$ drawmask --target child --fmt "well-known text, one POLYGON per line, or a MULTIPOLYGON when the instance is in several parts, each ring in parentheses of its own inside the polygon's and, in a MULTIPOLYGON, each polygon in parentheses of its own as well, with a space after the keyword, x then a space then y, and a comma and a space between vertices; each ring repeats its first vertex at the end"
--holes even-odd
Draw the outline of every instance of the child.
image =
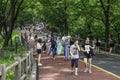
POLYGON ((71 45, 70 49, 71 61, 72 74, 74 71, 75 70, 75 76, 78 76, 78 64, 79 56, 79 52, 77 52, 81 50, 80 49, 78 44, 78 40, 75 40, 73 45, 71 45), (75 69, 74 68, 75 65, 75 69))
POLYGON ((94 46, 93 48, 92 45, 90 43, 90 39, 87 37, 85 41, 85 42, 82 47, 82 51, 84 52, 84 59, 85 67, 84 72, 89 72, 91 74, 92 73, 91 69, 91 65, 93 53, 94 46), (88 68, 86 67, 89 66, 88 68))

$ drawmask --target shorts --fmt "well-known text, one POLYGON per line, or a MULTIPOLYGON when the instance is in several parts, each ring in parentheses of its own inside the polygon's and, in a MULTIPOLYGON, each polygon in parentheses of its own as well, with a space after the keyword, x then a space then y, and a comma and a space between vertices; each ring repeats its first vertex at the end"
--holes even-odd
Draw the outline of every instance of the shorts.
POLYGON ((97 41, 96 46, 99 47, 100 45, 99 41, 98 43, 97 41))
POLYGON ((84 58, 88 58, 86 59, 92 58, 92 54, 90 54, 84 53, 84 58))
POLYGON ((46 49, 46 45, 43 45, 42 50, 45 51, 46 49))
POLYGON ((111 42, 110 47, 113 47, 116 46, 112 43, 111 42))
POLYGON ((37 53, 40 54, 42 53, 42 50, 41 49, 37 49, 37 53))
POLYGON ((71 59, 71 66, 73 69, 74 65, 77 69, 78 65, 78 60, 80 59, 71 59))

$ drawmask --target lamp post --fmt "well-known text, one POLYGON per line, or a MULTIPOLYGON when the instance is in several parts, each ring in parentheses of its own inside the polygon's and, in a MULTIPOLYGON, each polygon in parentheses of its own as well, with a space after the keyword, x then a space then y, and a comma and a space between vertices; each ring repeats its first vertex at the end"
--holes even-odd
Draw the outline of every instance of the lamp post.
POLYGON ((15 53, 17 53, 18 46, 19 38, 17 35, 15 38, 15 47, 16 45, 15 49, 15 53))

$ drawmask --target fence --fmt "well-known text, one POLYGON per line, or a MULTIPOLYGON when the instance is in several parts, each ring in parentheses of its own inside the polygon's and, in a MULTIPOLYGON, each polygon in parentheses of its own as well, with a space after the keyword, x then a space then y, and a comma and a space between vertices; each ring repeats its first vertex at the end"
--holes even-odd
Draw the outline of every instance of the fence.
POLYGON ((0 80, 6 80, 6 76, 7 72, 13 69, 14 69, 14 80, 27 80, 27 77, 30 71, 31 73, 32 69, 32 64, 33 66, 32 61, 34 60, 33 56, 31 52, 27 53, 26 53, 23 58, 17 57, 15 58, 15 62, 11 65, 7 67, 6 66, 5 64, 1 64, 0 67, 0 80))
POLYGON ((21 59, 21 57, 15 57, 15 62, 9 66, 7 68, 5 64, 0 64, 0 80, 6 80, 7 73, 12 70, 14 70, 14 80, 32 80, 28 78, 32 78, 30 76, 31 73, 32 75, 32 71, 34 67, 36 71, 34 72, 37 72, 33 75, 35 75, 35 77, 31 79, 38 80, 39 78, 39 72, 38 68, 39 70, 38 66, 37 62, 38 64, 37 59, 35 62, 35 58, 33 56, 33 51, 29 50, 31 49, 31 47, 28 43, 26 39, 27 38, 25 38, 21 35, 20 39, 21 37, 21 43, 23 47, 27 50, 27 54, 26 52, 21 59))

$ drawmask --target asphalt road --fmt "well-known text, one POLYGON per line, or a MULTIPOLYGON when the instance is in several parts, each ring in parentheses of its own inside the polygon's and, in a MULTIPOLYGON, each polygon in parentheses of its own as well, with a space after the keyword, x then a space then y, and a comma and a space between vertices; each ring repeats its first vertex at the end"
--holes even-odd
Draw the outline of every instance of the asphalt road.
MULTIPOLYGON (((93 64, 108 71, 113 73, 119 76, 120 76, 120 59, 114 58, 109 56, 97 54, 95 54, 95 56, 93 58, 93 64)), ((80 55, 80 58, 83 58, 83 55, 80 55)))

